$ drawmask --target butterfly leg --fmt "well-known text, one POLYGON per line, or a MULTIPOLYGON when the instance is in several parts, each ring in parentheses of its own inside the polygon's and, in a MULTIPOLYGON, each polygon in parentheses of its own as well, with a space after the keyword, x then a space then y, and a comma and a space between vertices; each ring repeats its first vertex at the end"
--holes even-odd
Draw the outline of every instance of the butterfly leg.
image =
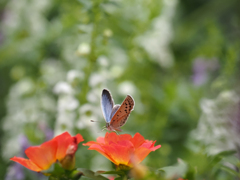
POLYGON ((120 134, 115 130, 112 131, 114 132, 118 135, 120 134))

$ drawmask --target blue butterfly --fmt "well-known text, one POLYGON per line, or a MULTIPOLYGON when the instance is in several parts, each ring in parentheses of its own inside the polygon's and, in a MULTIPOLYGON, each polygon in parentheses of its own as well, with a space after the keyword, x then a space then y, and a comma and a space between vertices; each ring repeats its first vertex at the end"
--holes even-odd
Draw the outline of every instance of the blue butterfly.
POLYGON ((106 123, 106 128, 110 131, 122 131, 121 127, 125 124, 130 114, 134 107, 134 101, 133 99, 129 94, 122 103, 121 105, 114 105, 114 102, 109 90, 103 88, 101 100, 101 104, 103 115, 105 119, 106 123))

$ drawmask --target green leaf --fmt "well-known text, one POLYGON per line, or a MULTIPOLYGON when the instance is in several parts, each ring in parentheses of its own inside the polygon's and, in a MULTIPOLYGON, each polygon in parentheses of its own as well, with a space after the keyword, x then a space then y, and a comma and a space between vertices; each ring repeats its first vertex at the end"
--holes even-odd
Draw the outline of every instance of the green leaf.
POLYGON ((89 178, 96 180, 108 180, 106 177, 99 175, 96 173, 90 170, 83 168, 78 168, 77 170, 83 173, 83 175, 89 178))
POLYGON ((236 150, 226 150, 228 151, 223 151, 215 155, 216 156, 221 156, 221 157, 225 156, 234 155, 236 152, 236 150))
POLYGON ((103 173, 101 174, 112 174, 125 175, 124 171, 107 171, 103 173))
POLYGON ((188 165, 188 169, 186 173, 185 174, 187 175, 183 176, 185 180, 186 179, 190 179, 189 180, 191 179, 194 180, 195 178, 196 171, 195 170, 192 166, 188 165))
POLYGON ((239 173, 232 169, 226 166, 223 165, 219 168, 229 173, 238 177, 240 177, 239 173))
POLYGON ((217 154, 212 157, 212 162, 210 162, 214 164, 213 165, 220 162, 224 157, 230 156, 235 154, 237 152, 234 150, 230 150, 226 151, 223 151, 217 154))
POLYGON ((188 168, 188 166, 183 160, 179 159, 178 158, 178 163, 176 165, 172 166, 165 167, 158 169, 158 171, 163 172, 165 172, 165 176, 168 178, 172 178, 172 177, 177 175, 178 176, 182 176, 187 172, 188 168))
POLYGON ((71 171, 63 169, 58 163, 55 163, 53 167, 49 170, 43 173, 46 175, 50 175, 49 180, 76 180, 81 179, 79 178, 83 175, 82 172, 79 171, 74 169, 75 170, 71 170, 71 171))

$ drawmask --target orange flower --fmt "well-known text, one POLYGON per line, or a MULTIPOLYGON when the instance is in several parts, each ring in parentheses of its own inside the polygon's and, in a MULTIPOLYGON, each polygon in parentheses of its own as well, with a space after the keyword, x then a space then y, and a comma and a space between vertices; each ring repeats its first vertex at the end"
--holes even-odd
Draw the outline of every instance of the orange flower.
POLYGON ((99 137, 97 138, 97 142, 91 141, 82 145, 87 146, 89 146, 89 150, 95 150, 102 154, 116 165, 124 165, 129 167, 133 167, 133 162, 134 160, 134 164, 139 164, 151 151, 155 151, 157 149, 161 147, 161 145, 155 146, 154 148, 154 145, 156 141, 152 142, 154 141, 145 140, 144 137, 137 133, 136 133, 133 138, 131 135, 127 134, 118 135, 114 132, 110 133, 107 132, 105 136, 106 137, 99 137))
MULTIPOLYGON (((26 149, 25 153, 29 159, 27 159, 19 157, 14 157, 9 160, 11 160, 19 163, 29 169, 35 171, 39 172, 45 170, 46 170, 54 163, 58 160, 61 164, 62 164, 63 168, 68 169, 67 165, 71 166, 70 168, 72 168, 73 161, 74 159, 74 155, 78 147, 78 143, 82 142, 84 140, 80 134, 76 134, 78 135, 72 137, 68 132, 65 132, 60 135, 57 136, 51 140, 48 141, 44 143, 39 146, 32 146, 26 149), (70 161, 65 162, 66 156, 68 160, 70 156, 71 157, 70 161)), ((74 160, 74 165, 75 165, 75 161, 74 160)))

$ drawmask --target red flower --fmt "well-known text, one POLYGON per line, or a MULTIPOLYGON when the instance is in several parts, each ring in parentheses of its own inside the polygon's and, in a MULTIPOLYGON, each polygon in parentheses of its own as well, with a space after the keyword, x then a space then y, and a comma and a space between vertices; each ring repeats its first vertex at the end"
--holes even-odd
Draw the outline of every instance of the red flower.
POLYGON ((72 137, 68 132, 65 132, 48 141, 44 143, 39 146, 32 146, 26 149, 25 153, 29 159, 27 159, 19 157, 14 157, 9 160, 11 160, 19 163, 29 169, 35 171, 39 172, 47 169, 54 163, 58 160, 61 164, 62 164, 63 168, 69 169, 67 168, 72 168, 73 162, 75 166, 74 155, 78 147, 78 143, 82 142, 84 140, 80 134, 76 134, 78 135, 72 137), (70 157, 70 161, 66 162, 66 158, 67 157, 68 161, 70 156, 72 159, 70 157), (70 166, 72 167, 68 167, 68 165, 70 166))
POLYGON ((124 165, 129 167, 133 167, 133 162, 134 160, 134 164, 139 164, 151 151, 155 151, 157 149, 161 147, 161 145, 155 146, 154 148, 154 145, 156 141, 152 142, 154 141, 145 140, 144 137, 137 133, 136 133, 133 138, 131 135, 127 134, 118 135, 114 132, 110 133, 107 132, 105 136, 106 137, 99 137, 97 138, 97 142, 91 141, 82 145, 87 146, 89 146, 89 150, 95 150, 102 154, 116 165, 124 165))

